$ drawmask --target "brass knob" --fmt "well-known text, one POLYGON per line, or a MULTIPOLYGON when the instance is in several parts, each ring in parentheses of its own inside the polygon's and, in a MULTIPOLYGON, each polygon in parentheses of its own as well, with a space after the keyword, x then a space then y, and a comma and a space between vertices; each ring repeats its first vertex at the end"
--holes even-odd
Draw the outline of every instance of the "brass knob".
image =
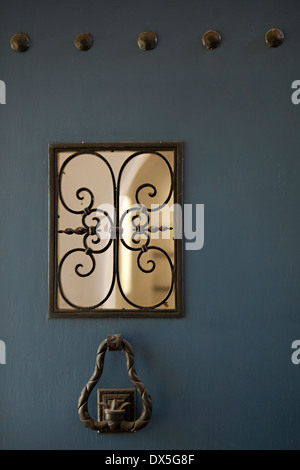
POLYGON ((142 33, 141 33, 138 38, 138 45, 140 49, 145 50, 145 51, 154 49, 156 46, 158 41, 157 34, 155 31, 146 31, 142 33))
POLYGON ((28 36, 24 33, 17 33, 19 34, 15 34, 11 39, 10 44, 12 49, 17 52, 24 52, 29 49, 30 44, 30 40, 28 36))
POLYGON ((82 33, 78 35, 77 35, 74 41, 74 43, 77 49, 81 51, 85 51, 89 50, 92 46, 93 44, 93 40, 92 36, 88 33, 82 33))
POLYGON ((206 32, 205 32, 202 37, 202 42, 205 47, 211 50, 216 48, 220 46, 222 39, 220 34, 218 31, 210 30, 206 32))
POLYGON ((283 43, 284 39, 284 34, 281 30, 276 28, 271 28, 273 29, 268 30, 266 34, 265 35, 265 43, 271 47, 277 47, 281 45, 283 43))

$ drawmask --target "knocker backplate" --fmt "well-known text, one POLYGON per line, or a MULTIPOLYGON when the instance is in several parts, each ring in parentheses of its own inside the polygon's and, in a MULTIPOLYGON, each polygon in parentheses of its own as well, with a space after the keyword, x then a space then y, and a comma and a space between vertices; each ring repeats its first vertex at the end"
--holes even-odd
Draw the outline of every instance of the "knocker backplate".
POLYGON ((103 407, 100 403, 107 403, 108 406, 111 406, 111 401, 116 400, 117 407, 121 406, 125 403, 131 403, 125 407, 125 419, 128 421, 133 421, 136 419, 135 406, 136 398, 136 393, 135 389, 131 388, 129 389, 98 389, 97 392, 98 419, 98 421, 104 421, 104 411, 103 407))
POLYGON ((146 143, 135 143, 49 144, 49 198, 49 318, 146 317, 179 317, 183 315, 182 234, 182 142, 146 143))

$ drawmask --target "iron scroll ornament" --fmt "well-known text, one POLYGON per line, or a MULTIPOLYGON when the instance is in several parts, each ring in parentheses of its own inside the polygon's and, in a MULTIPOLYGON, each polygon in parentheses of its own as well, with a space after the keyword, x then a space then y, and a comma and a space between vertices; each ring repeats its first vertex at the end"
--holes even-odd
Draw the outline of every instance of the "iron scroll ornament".
POLYGON ((100 345, 97 352, 96 361, 94 372, 89 381, 81 392, 78 402, 78 412, 80 420, 84 426, 99 433, 116 432, 135 432, 145 427, 150 422, 152 411, 152 401, 148 391, 137 375, 134 363, 134 354, 131 345, 127 340, 123 339, 121 335, 109 335, 100 345), (139 394, 141 398, 143 406, 142 411, 139 417, 136 421, 132 421, 120 420, 120 410, 108 410, 107 417, 109 418, 102 421, 97 421, 92 418, 88 411, 88 400, 92 391, 99 381, 103 371, 105 355, 107 351, 118 351, 121 350, 125 351, 127 370, 129 377, 139 394))
POLYGON ((155 208, 147 207, 140 202, 140 192, 144 189, 149 188, 148 197, 152 198, 157 195, 157 189, 152 183, 144 183, 137 188, 135 194, 135 206, 130 208, 120 216, 119 206, 120 188, 123 171, 129 162, 145 152, 135 152, 126 159, 120 170, 117 182, 111 166, 105 157, 96 151, 89 151, 89 155, 93 155, 105 163, 110 173, 114 190, 114 206, 116 210, 116 218, 114 222, 109 214, 100 208, 94 206, 95 197, 92 191, 86 187, 77 188, 76 195, 77 200, 84 200, 84 196, 88 194, 90 200, 88 205, 80 210, 74 210, 67 204, 63 195, 62 180, 67 166, 72 160, 86 152, 76 152, 67 158, 63 164, 58 175, 59 185, 59 196, 62 204, 67 211, 73 214, 81 215, 82 226, 75 228, 67 228, 57 233, 71 235, 75 234, 83 236, 83 247, 70 250, 61 258, 58 268, 58 286, 62 297, 67 304, 76 310, 89 311, 101 307, 109 298, 113 290, 116 281, 122 297, 134 308, 141 309, 145 307, 134 302, 126 296, 121 283, 118 267, 119 248, 117 243, 119 239, 123 246, 130 251, 138 252, 137 261, 137 267, 141 272, 151 274, 155 269, 156 265, 154 259, 146 260, 147 267, 142 267, 142 259, 144 254, 152 250, 161 253, 169 264, 171 275, 171 282, 167 294, 157 303, 148 307, 154 309, 166 303, 172 293, 174 285, 174 268, 171 258, 163 248, 149 245, 151 241, 150 234, 157 231, 173 230, 173 227, 159 226, 149 226, 149 213, 158 211, 168 204, 173 193, 174 181, 173 171, 166 157, 158 151, 151 152, 163 161, 168 169, 170 178, 170 188, 167 196, 164 201, 155 208), (94 273, 96 266, 95 255, 103 253, 109 249, 114 240, 115 251, 112 280, 107 294, 97 304, 84 307, 77 305, 68 298, 64 291, 61 274, 63 266, 67 258, 75 253, 82 253, 89 258, 91 268, 82 273, 83 264, 79 263, 75 265, 75 273, 80 277, 87 277, 94 273), (100 249, 95 249, 95 245, 101 242, 100 228, 101 224, 100 218, 95 216, 91 219, 97 224, 89 226, 86 222, 86 217, 92 214, 100 215, 108 220, 111 235, 106 244, 100 249), (133 229, 131 240, 136 246, 129 246, 121 235, 123 230, 124 217, 132 212, 140 214, 133 216, 131 221, 133 229), (142 235, 146 236, 144 241, 136 238, 142 235), (92 246, 88 244, 89 237, 95 237, 91 239, 92 246), (143 215, 146 221, 142 223, 143 215))
MULTIPOLYGON (((176 235, 176 221, 158 223, 158 217, 152 214, 165 208, 181 205, 181 182, 182 146, 178 141, 171 143, 134 143, 133 147, 126 144, 88 144, 81 147, 77 144, 49 144, 50 170, 50 234, 49 254, 50 258, 49 285, 49 318, 67 317, 71 318, 82 317, 129 316, 139 317, 182 316, 182 242, 176 235), (107 173, 107 180, 111 186, 111 206, 115 208, 112 215, 99 207, 99 199, 87 182, 75 186, 71 202, 69 195, 66 199, 63 184, 66 171, 77 158, 86 155, 91 156, 100 162, 107 173), (125 194, 121 192, 122 176, 126 168, 125 182, 128 174, 127 165, 145 154, 151 154, 156 161, 165 167, 166 184, 161 187, 149 179, 132 188, 132 198, 126 210, 122 209, 120 199, 125 194), (134 277, 139 271, 143 277, 143 288, 151 285, 153 281, 157 284, 163 269, 167 273, 163 288, 155 286, 156 292, 152 299, 144 302, 141 297, 135 298, 136 287, 131 293, 123 287, 124 269, 121 278, 120 263, 126 252, 131 252, 134 277), (70 282, 65 289, 66 269, 84 283, 86 294, 89 289, 89 276, 91 286, 95 286, 94 281, 99 274, 106 262, 107 256, 112 257, 105 289, 94 290, 94 295, 90 302, 87 295, 83 303, 70 289, 70 282), (106 149, 127 152, 127 156, 119 170, 113 169, 111 155, 101 151, 106 149), (175 242, 166 249, 165 245, 157 246, 152 240, 156 232, 170 232, 169 239, 175 242), (60 210, 78 217, 78 221, 64 223, 60 216, 60 210), (69 249, 59 252, 60 241, 72 236, 69 249), (71 151, 66 159, 59 163, 60 152, 71 151), (164 151, 174 152, 172 164, 165 155, 164 151), (118 305, 110 303, 116 293, 118 297, 118 305), (103 230, 107 235, 102 239, 103 230), (128 150, 133 150, 128 156, 128 150), (145 279, 149 276, 149 282, 145 279)), ((100 201, 105 202, 102 195, 100 201)))

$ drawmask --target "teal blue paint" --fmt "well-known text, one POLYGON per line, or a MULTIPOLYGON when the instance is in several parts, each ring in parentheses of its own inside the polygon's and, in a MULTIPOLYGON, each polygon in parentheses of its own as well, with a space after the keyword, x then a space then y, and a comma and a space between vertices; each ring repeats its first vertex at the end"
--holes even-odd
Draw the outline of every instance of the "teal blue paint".
MULTIPOLYGON (((2 6, 0 36, 0 77, 6 84, 7 104, 0 107, 1 254, 0 273, 1 298, 0 335, 7 345, 7 364, 0 368, 0 448, 7 449, 241 449, 249 448, 286 449, 300 448, 299 392, 300 388, 300 369, 291 362, 291 343, 300 338, 299 278, 300 108, 291 102, 292 82, 299 79, 300 6, 297 0, 259 2, 152 0, 151 6, 140 1, 28 2, 17 1, 2 6), (205 204, 205 244, 202 250, 185 252, 185 318, 176 320, 47 320, 48 180, 47 142, 124 141, 181 140, 185 142, 184 165, 184 199, 186 203, 205 204), (99 436, 83 427, 77 416, 78 395, 92 374, 98 344, 110 333, 121 333, 134 346, 137 372, 152 394, 153 414, 150 425, 134 435, 99 436), (137 36, 147 28, 158 31, 158 48, 147 53, 137 48, 137 36), (11 35, 24 30, 31 38, 31 48, 25 54, 17 54, 8 46, 11 35), (221 47, 213 52, 205 50, 201 43, 202 33, 211 28, 219 30, 224 38, 221 47), (271 50, 264 42, 264 34, 270 27, 280 27, 286 34, 284 45, 271 50), (94 47, 86 53, 77 51, 72 41, 79 32, 90 32, 94 38, 94 47)), ((106 357, 102 386, 129 387, 122 353, 106 357)), ((89 410, 96 415, 96 395, 89 410)))

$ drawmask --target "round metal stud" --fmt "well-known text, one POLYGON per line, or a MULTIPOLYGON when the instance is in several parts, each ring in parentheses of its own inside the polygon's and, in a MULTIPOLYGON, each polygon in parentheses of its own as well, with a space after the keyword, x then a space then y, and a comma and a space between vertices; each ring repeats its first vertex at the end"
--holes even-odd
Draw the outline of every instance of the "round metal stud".
POLYGON ((219 32, 214 30, 210 30, 206 32, 205 32, 202 37, 202 42, 205 47, 211 50, 214 49, 215 49, 220 46, 222 40, 221 36, 219 32))
POLYGON ((265 43, 271 47, 277 47, 281 45, 283 43, 284 39, 284 34, 281 30, 276 28, 271 28, 273 29, 268 30, 266 34, 265 35, 265 43))
POLYGON ((88 33, 82 33, 78 35, 77 35, 74 41, 74 43, 77 49, 81 51, 85 51, 89 50, 92 46, 93 44, 93 40, 92 36, 88 33))
POLYGON ((138 38, 138 45, 140 49, 145 51, 154 49, 156 46, 158 41, 157 34, 155 31, 146 31, 142 33, 141 33, 138 38))
POLYGON ((10 44, 12 49, 17 52, 24 52, 29 49, 30 45, 30 40, 28 36, 24 33, 16 33, 11 39, 10 44))

